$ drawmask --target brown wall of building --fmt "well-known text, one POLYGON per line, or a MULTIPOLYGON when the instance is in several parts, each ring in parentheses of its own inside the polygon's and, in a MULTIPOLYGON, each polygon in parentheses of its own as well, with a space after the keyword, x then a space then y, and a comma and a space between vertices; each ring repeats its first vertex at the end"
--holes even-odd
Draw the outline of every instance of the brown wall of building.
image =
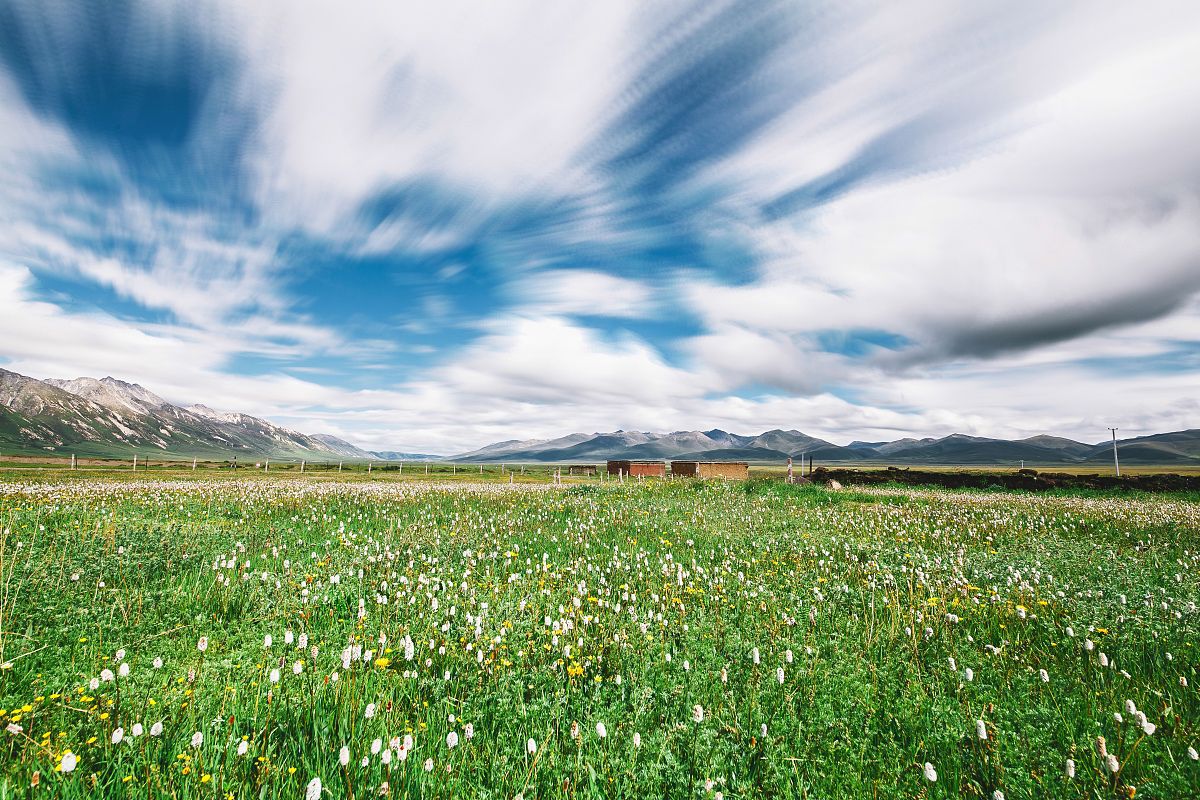
POLYGON ((666 471, 666 466, 664 462, 644 462, 621 460, 611 460, 607 462, 608 474, 617 475, 619 472, 629 476, 642 476, 665 477, 666 471))
POLYGON ((748 480, 748 465, 744 462, 718 462, 708 463, 703 462, 699 463, 699 478, 723 478, 735 480, 748 480))

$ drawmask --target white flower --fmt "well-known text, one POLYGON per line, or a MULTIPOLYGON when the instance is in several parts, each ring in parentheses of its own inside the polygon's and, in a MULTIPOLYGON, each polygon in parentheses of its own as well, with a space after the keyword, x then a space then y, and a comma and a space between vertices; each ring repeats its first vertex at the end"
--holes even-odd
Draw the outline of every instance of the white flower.
POLYGON ((968 667, 964 669, 963 675, 965 682, 972 682, 974 677, 974 673, 972 668, 968 667))
POLYGON ((115 660, 119 662, 124 660, 126 652, 123 648, 117 651, 115 655, 115 660))
POLYGON ((285 643, 289 645, 293 643, 294 639, 293 632, 290 630, 286 630, 284 639, 285 643))
POLYGON ((426 772, 432 772, 434 765, 432 758, 427 758, 423 765, 426 772))
POLYGON ((68 750, 62 757, 60 768, 61 773, 69 773, 73 771, 77 764, 77 756, 68 750))
POLYGON ((344 767, 348 765, 350 757, 350 752, 348 746, 342 746, 339 752, 339 763, 344 767))
POLYGON ((785 673, 783 668, 779 667, 776 671, 776 678, 778 683, 782 685, 785 681, 785 673))
POLYGON ((376 709, 376 703, 369 703, 365 710, 365 717, 369 719, 374 717, 376 709))
POLYGON ((97 678, 92 678, 89 683, 89 686, 92 691, 96 691, 99 687, 101 681, 97 678))
POLYGON ((208 643, 208 638, 205 636, 201 636, 198 641, 197 646, 198 651, 203 652, 207 651, 208 643))
POLYGON ((1075 763, 1073 759, 1067 758, 1065 765, 1065 770, 1066 774, 1069 779, 1073 779, 1075 776, 1076 767, 1075 763))
POLYGON ((156 657, 153 662, 154 669, 161 669, 163 665, 163 661, 161 657, 156 657))
POLYGON ((601 739, 606 738, 607 734, 607 730, 605 724, 602 722, 598 722, 595 729, 597 737, 601 739))
POLYGON ((379 738, 377 738, 372 741, 370 748, 371 754, 374 755, 378 754, 382 748, 382 740, 379 738))
POLYGON ((1200 755, 1194 747, 1189 746, 1187 753, 1189 758, 1194 761, 1200 760, 1200 755))
POLYGON ((1150 722, 1148 721, 1143 721, 1141 726, 1144 732, 1148 736, 1153 735, 1157 729, 1155 724, 1150 722))
POLYGON ((983 740, 987 740, 987 728, 984 720, 977 720, 976 725, 976 734, 978 739, 983 740))
POLYGON ((537 749, 537 743, 533 738, 529 738, 526 743, 526 747, 528 754, 532 755, 536 753, 537 749))
POLYGON ((937 782, 937 773, 933 765, 929 762, 925 762, 923 770, 924 776, 929 782, 937 782))
POLYGON ((102 681, 107 682, 113 681, 115 677, 113 672, 108 669, 104 669, 101 673, 100 677, 102 681))
POLYGON ((271 647, 273 642, 272 635, 268 634, 264 636, 263 644, 263 648, 266 649, 271 647))
POLYGON ((1109 667, 1109 660, 1106 654, 1102 650, 1098 656, 1098 661, 1102 667, 1109 667))
POLYGON ((305 800, 319 800, 322 792, 322 785, 319 777, 314 777, 307 785, 305 793, 305 800))
POLYGON ((296 661, 293 666, 293 670, 292 670, 295 675, 300 675, 303 671, 303 665, 301 661, 296 661))
POLYGON ((120 663, 118 670, 118 675, 121 677, 127 677, 130 671, 130 667, 128 663, 120 663))
POLYGON ((149 733, 151 737, 156 737, 160 736, 163 730, 163 723, 159 721, 153 724, 150 729, 149 733))
POLYGON ((468 740, 472 739, 474 735, 474 731, 473 724, 467 723, 464 727, 464 738, 468 740))
POLYGON ((277 669, 272 669, 269 675, 269 681, 272 683, 278 683, 280 679, 280 671, 277 669))
POLYGON ((1115 755, 1109 754, 1106 759, 1106 766, 1110 773, 1115 774, 1119 771, 1120 767, 1119 763, 1115 755))
POLYGON ((446 744, 448 749, 452 749, 458 745, 459 739, 458 734, 454 731, 450 731, 446 737, 446 744))
POLYGON ((998 789, 993 791, 992 800, 1005 800, 1005 794, 1000 790, 998 789))
POLYGON ((134 723, 131 729, 131 737, 136 738, 142 735, 144 730, 142 723, 134 723))
POLYGON ((640 748, 641 744, 641 736, 639 732, 635 732, 633 735, 633 743, 636 748, 640 748))
POLYGON ((785 659, 788 664, 793 663, 793 652, 791 649, 787 649, 785 653, 785 659))
POLYGON ((386 749, 382 751, 381 760, 382 764, 387 765, 391 763, 392 757, 392 749, 386 749))
POLYGON ((124 729, 118 726, 113 732, 110 738, 111 744, 119 744, 123 740, 124 736, 124 729))
POLYGON ((760 733, 763 738, 767 737, 768 728, 766 723, 762 723, 760 727, 760 733))
POLYGON ((704 708, 699 704, 695 704, 692 711, 692 718, 695 723, 702 723, 704 719, 704 708))
POLYGON ((198 731, 192 735, 191 740, 191 746, 193 749, 197 749, 201 747, 203 742, 203 734, 198 731))
POLYGON ((243 756, 247 753, 249 748, 249 744, 247 740, 243 739, 243 740, 239 742, 237 749, 237 755, 243 756))
POLYGON ((756 646, 752 651, 752 660, 755 665, 760 664, 760 655, 759 650, 756 646))
POLYGON ((1043 669, 1039 669, 1039 677, 1043 683, 1049 683, 1049 676, 1047 670, 1043 669))

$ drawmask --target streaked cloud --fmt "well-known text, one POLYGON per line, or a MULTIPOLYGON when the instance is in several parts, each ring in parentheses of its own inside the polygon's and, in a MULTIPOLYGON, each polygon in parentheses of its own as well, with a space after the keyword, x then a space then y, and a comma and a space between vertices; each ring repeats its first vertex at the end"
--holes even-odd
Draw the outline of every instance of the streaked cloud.
POLYGON ((1065 434, 1092 440, 1110 419, 1132 433, 1195 426, 1200 322, 1200 8, 1192 4, 1023 6, 929 2, 910 5, 756 3, 446 3, 418 5, 118 1, 99 5, 16 0, 0 6, 0 334, 0 364, 41 377, 117 374, 180 401, 237 407, 386 449, 448 451, 499 439, 611 428, 797 428, 837 440, 912 433, 1065 434))

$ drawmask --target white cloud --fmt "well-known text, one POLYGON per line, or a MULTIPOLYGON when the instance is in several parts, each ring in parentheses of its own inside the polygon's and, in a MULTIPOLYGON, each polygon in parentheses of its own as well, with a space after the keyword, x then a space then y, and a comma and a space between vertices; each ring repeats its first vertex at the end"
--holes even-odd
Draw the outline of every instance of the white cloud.
POLYGON ((532 273, 515 284, 514 293, 521 304, 541 314, 554 316, 565 315, 597 315, 619 317, 642 317, 654 312, 655 306, 653 290, 645 283, 601 272, 586 270, 551 270, 532 273))

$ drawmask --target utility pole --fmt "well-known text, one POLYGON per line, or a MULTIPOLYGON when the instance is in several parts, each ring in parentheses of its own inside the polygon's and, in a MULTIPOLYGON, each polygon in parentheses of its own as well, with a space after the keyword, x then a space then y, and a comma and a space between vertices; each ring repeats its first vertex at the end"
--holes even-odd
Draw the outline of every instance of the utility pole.
POLYGON ((1118 477, 1120 476, 1120 472, 1118 454, 1116 435, 1118 428, 1114 427, 1109 428, 1112 434, 1112 438, 1115 470, 1118 477))

